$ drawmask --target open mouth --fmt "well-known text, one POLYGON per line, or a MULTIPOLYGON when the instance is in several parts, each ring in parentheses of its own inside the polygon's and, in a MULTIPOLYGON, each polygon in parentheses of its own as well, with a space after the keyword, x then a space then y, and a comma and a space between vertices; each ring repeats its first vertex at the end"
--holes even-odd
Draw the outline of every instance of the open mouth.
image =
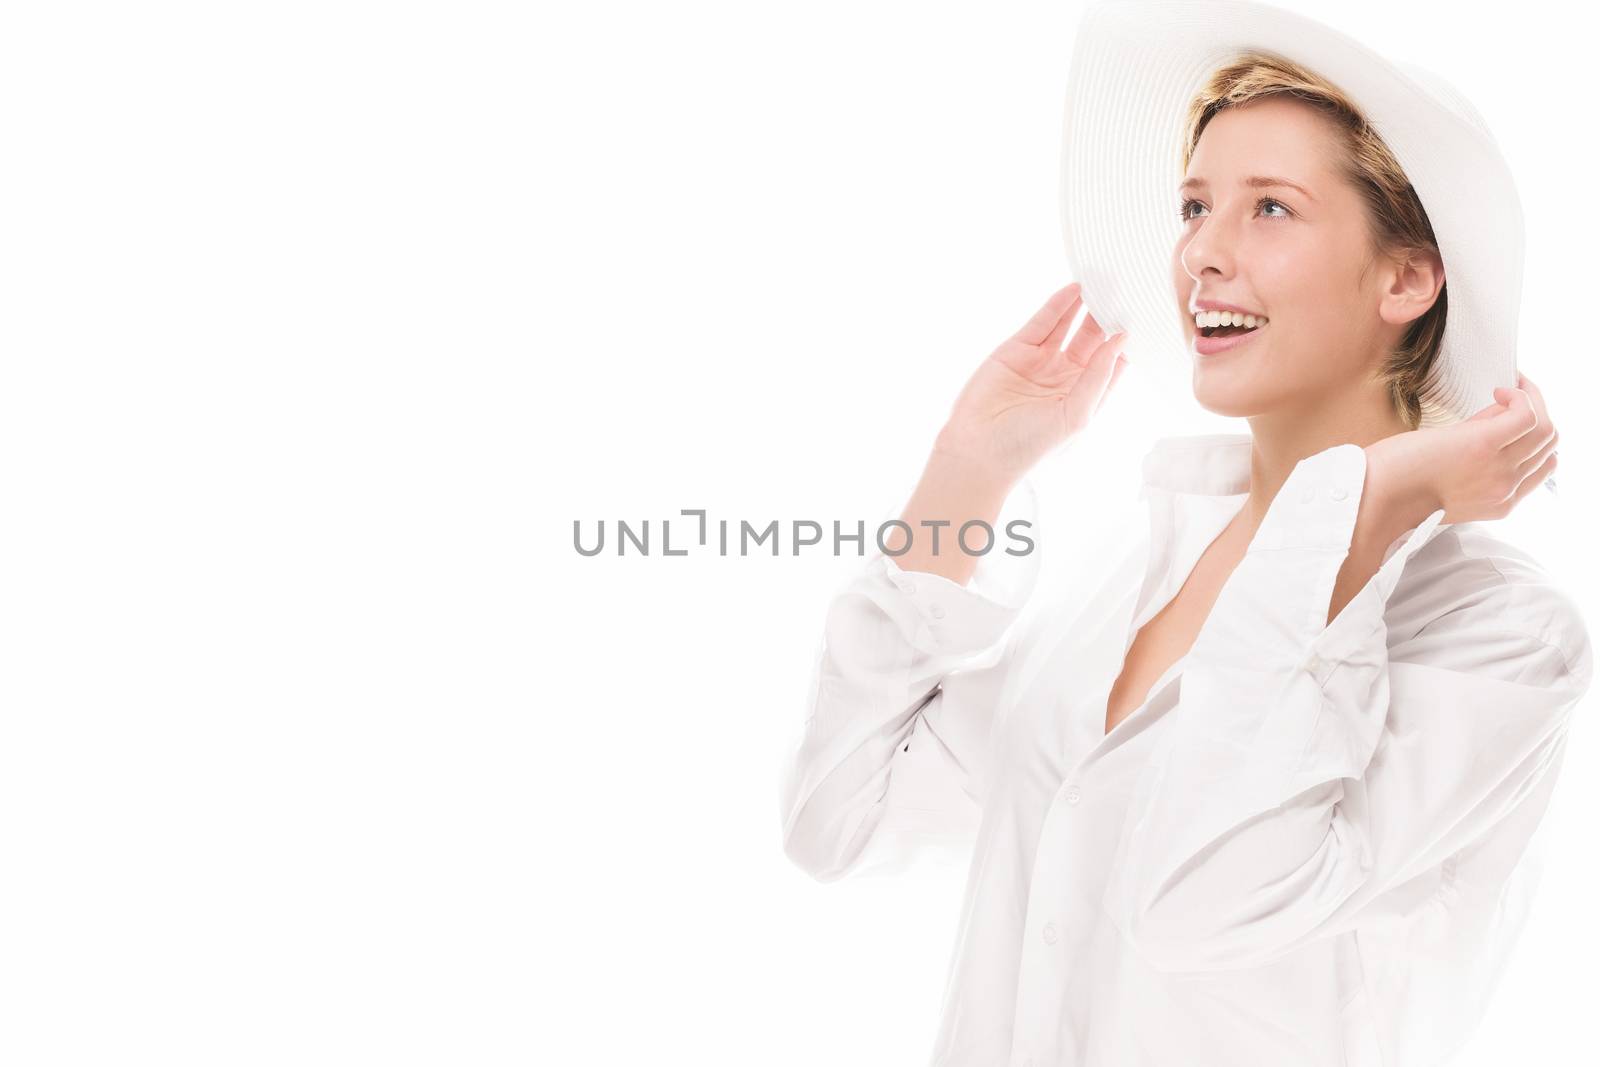
POLYGON ((1204 327, 1199 328, 1200 335, 1208 338, 1213 337, 1227 337, 1252 332, 1260 327, 1252 327, 1229 325, 1226 326, 1204 327))

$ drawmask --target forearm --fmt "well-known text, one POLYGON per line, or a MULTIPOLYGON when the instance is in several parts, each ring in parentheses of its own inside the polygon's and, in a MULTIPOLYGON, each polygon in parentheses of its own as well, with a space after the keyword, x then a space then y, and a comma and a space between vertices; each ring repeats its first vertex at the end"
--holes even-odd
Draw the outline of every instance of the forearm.
MULTIPOLYGON (((893 526, 884 538, 887 553, 902 570, 934 573, 964 586, 971 577, 980 557, 963 551, 958 536, 963 524, 978 519, 992 528, 1016 481, 975 460, 936 448, 930 455, 921 478, 900 519, 911 529, 910 547, 897 556, 908 540, 905 531, 893 526)), ((975 530, 967 535, 966 543, 977 549, 990 539, 975 530)), ((999 531, 995 531, 989 551, 999 551, 999 531)))
POLYGON ((1390 477, 1383 464, 1372 462, 1370 452, 1356 523, 1353 529, 1350 550, 1336 580, 1326 621, 1330 624, 1349 602, 1375 575, 1382 563, 1385 550, 1400 536, 1419 525, 1439 506, 1425 486, 1406 484, 1390 477))

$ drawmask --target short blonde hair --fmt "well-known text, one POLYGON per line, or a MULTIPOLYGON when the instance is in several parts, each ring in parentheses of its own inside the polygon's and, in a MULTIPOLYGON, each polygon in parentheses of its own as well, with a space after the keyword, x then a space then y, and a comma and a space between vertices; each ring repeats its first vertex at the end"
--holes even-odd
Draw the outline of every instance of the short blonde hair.
MULTIPOLYGON (((1396 158, 1354 103, 1340 89, 1308 69, 1274 53, 1250 49, 1213 72, 1188 105, 1181 167, 1186 171, 1205 126, 1222 110, 1266 97, 1286 95, 1303 102, 1329 118, 1340 134, 1339 172, 1364 199, 1374 257, 1381 253, 1398 256, 1440 249, 1422 203, 1396 158)), ((1430 309, 1410 323, 1399 344, 1383 361, 1377 373, 1398 412, 1412 430, 1420 425, 1424 406, 1433 407, 1434 373, 1443 336, 1447 309, 1447 283, 1430 309)))

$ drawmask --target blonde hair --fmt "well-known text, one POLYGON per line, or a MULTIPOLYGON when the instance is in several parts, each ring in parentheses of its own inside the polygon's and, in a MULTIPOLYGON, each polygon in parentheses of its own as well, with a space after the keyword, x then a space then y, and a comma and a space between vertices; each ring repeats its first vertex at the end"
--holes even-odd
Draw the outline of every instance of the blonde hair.
MULTIPOLYGON (((1186 118, 1181 168, 1186 171, 1205 126, 1222 110, 1266 97, 1286 95, 1307 104, 1334 122, 1342 149, 1336 162, 1340 173, 1363 198, 1374 253, 1362 276, 1381 253, 1399 257, 1424 251, 1439 252, 1438 244, 1423 205, 1396 158, 1358 108, 1341 90, 1310 70, 1270 51, 1250 50, 1214 71, 1190 102, 1186 118)), ((1425 405, 1431 408, 1435 369, 1447 315, 1447 285, 1442 285, 1434 305, 1409 325, 1398 346, 1386 355, 1377 373, 1398 413, 1412 430, 1419 427, 1425 405)))

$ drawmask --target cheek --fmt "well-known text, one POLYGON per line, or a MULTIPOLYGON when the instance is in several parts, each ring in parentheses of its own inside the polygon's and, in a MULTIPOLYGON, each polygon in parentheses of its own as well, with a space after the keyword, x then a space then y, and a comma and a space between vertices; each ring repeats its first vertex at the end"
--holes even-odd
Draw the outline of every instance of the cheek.
POLYGON ((1343 321, 1348 318, 1347 310, 1361 299, 1360 250, 1349 247, 1345 236, 1307 227, 1284 232, 1270 239, 1264 238, 1251 247, 1250 269, 1260 288, 1259 295, 1268 311, 1291 309, 1297 321, 1327 323, 1343 321))
POLYGON ((1301 242, 1283 239, 1262 243, 1252 261, 1253 270, 1261 288, 1259 295, 1269 312, 1284 305, 1299 311, 1308 306, 1314 306, 1325 298, 1328 287, 1325 258, 1316 256, 1313 249, 1308 248, 1301 242))

